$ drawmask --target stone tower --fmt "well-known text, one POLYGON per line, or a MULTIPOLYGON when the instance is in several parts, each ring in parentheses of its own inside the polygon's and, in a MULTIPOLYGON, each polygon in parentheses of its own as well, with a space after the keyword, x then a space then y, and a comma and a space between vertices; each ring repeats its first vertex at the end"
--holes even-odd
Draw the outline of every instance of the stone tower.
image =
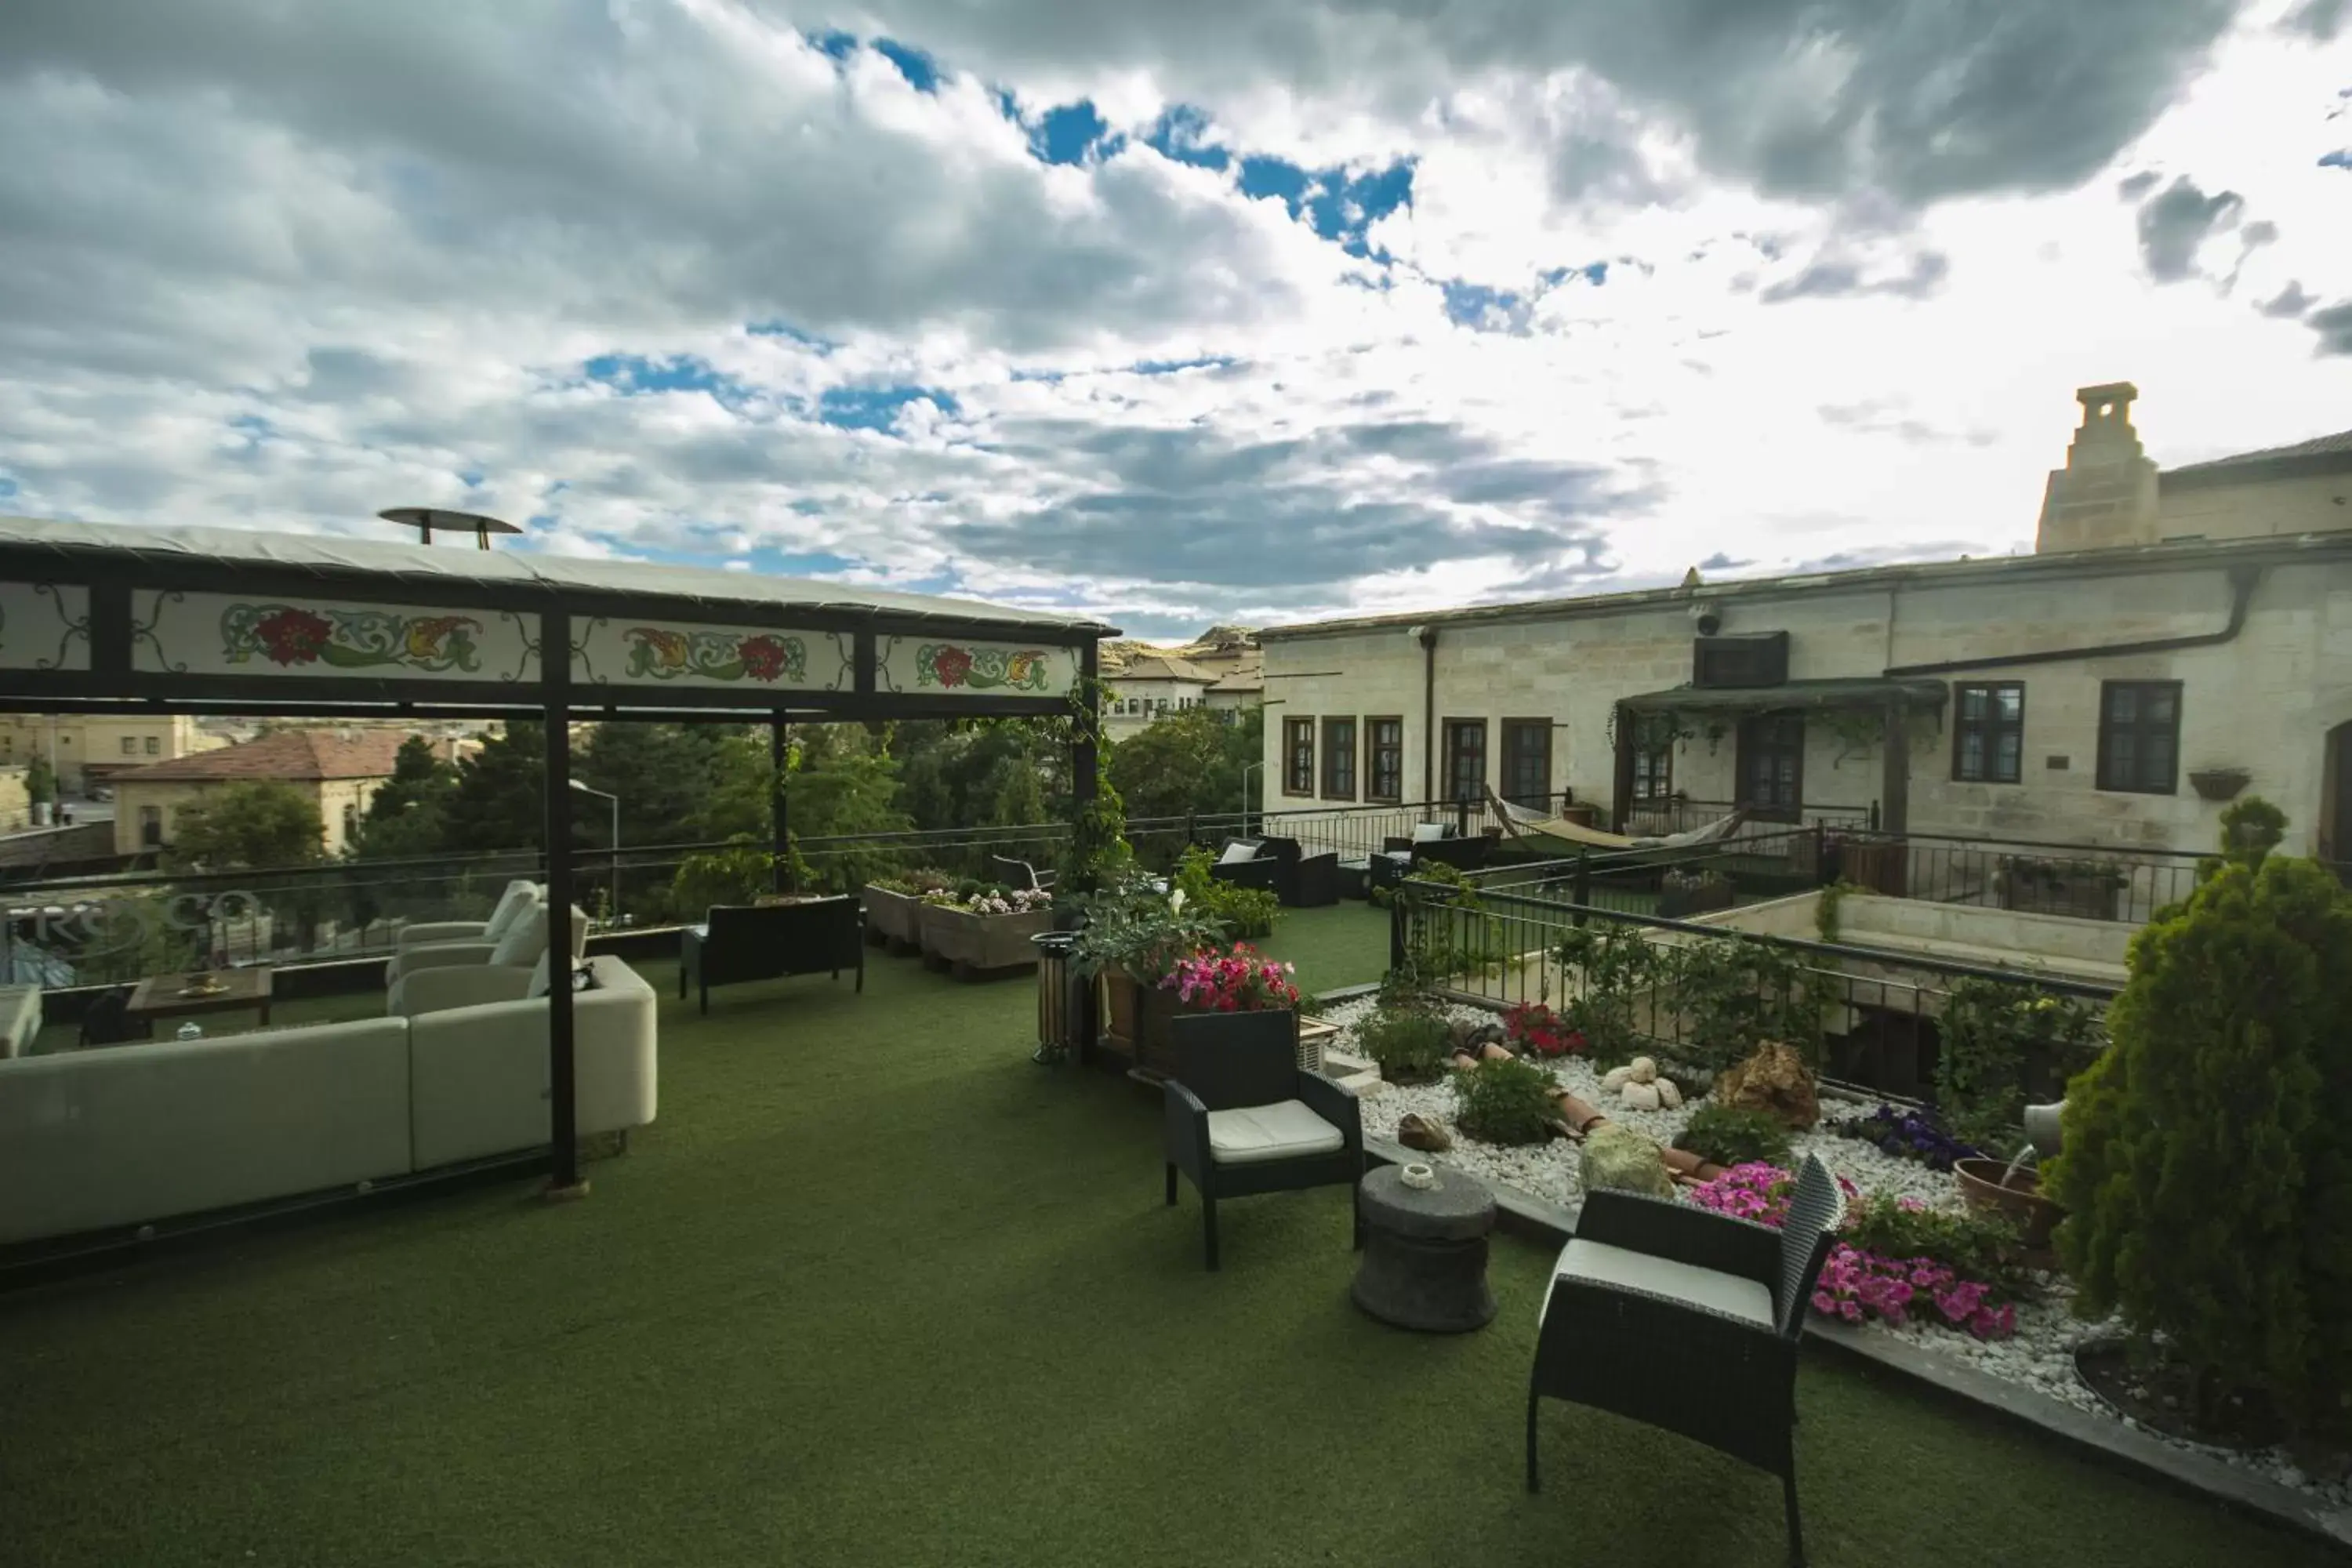
POLYGON ((2127 382, 2079 388, 2076 394, 2084 416, 2069 447, 2065 468, 2050 472, 2037 534, 2036 552, 2069 552, 2156 542, 2158 535, 2158 483, 2157 464, 2146 457, 2128 414, 2137 388, 2127 382))

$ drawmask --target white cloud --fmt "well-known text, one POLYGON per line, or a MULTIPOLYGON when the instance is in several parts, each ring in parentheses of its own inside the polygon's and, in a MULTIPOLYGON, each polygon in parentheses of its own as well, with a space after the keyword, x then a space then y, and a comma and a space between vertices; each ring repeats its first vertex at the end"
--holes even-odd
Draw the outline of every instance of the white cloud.
POLYGON ((0 143, 29 150, 0 173, 0 506, 43 514, 373 531, 378 506, 428 500, 536 520, 532 547, 827 575, 1091 606, 1149 630, 1662 580, 1725 552, 1759 570, 1833 557, 2011 549, 2030 539, 2043 471, 2062 458, 2077 384, 2134 378, 2149 448, 2168 463, 2299 438, 2342 422, 2333 316, 2259 310, 2297 284, 2315 309, 2352 296, 2352 216, 2324 114, 2352 71, 2345 52, 2250 15, 2198 75, 2210 5, 2154 5, 2130 47, 2091 50, 2087 19, 2024 5, 1956 52, 1932 6, 1823 13, 1796 44, 1777 10, 1674 52, 1595 7, 1450 9, 1444 37, 1406 9, 882 6, 873 23, 936 55, 943 77, 928 94, 870 49, 836 61, 770 16, 709 0, 438 11, 155 2, 132 15, 48 5, 0 19, 0 143), (1139 133, 1177 100, 1211 115, 1194 142, 1372 174, 1412 159, 1412 201, 1370 223, 1367 261, 1224 172, 1162 158, 1139 133), (2148 279, 2124 176, 2239 194, 2241 234, 2191 253, 2202 268, 2163 289, 2148 279), (1024 112, 1088 96, 1130 142, 1076 166, 1038 163, 998 91, 1024 112), (2041 102, 2020 108, 1988 85, 2004 49, 2049 44, 2041 102))

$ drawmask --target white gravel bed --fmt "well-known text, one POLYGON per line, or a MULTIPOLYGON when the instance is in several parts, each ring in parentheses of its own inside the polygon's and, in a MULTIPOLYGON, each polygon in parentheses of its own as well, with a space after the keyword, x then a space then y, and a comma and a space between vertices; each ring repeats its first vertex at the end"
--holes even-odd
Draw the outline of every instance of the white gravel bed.
MULTIPOLYGON (((2017 1332, 2006 1341, 1985 1341, 1916 1319, 1899 1328, 1874 1321, 1868 1327, 2089 1413, 2116 1420, 2181 1449, 2214 1458, 2332 1505, 2352 1507, 2352 1481, 2309 1477, 2282 1450, 2245 1453, 2186 1442, 2119 1415, 2081 1380, 2074 1366, 2074 1352, 2085 1341, 2117 1331, 2113 1321, 2085 1322, 2071 1315, 2072 1288, 2053 1276, 2042 1300, 2017 1303, 2017 1332)), ((1455 1099, 1445 1082, 1422 1086, 1372 1085, 1360 1099, 1366 1134, 1393 1142, 1400 1119, 1415 1112, 1443 1124, 1454 1142, 1439 1161, 1559 1206, 1572 1206, 1580 1200, 1578 1145, 1565 1139, 1519 1149, 1487 1144, 1465 1137, 1454 1125, 1455 1099)), ((1961 1205, 1957 1177, 1885 1153, 1873 1145, 1817 1129, 1792 1138, 1792 1158, 1812 1152, 1864 1194, 1890 1191, 1941 1208, 1961 1205)), ((1583 1059, 1570 1058, 1545 1063, 1556 1082, 1617 1121, 1668 1145, 1696 1106, 1645 1112, 1626 1108, 1601 1089, 1599 1073, 1583 1059)), ((1342 1028, 1342 1048, 1355 1053, 1353 1025, 1374 1011, 1370 996, 1318 1011, 1342 1028)), ((1471 1023, 1495 1022, 1498 1015, 1472 1005, 1450 1005, 1447 1017, 1471 1023)), ((1825 1115, 1836 1119, 1868 1111, 1870 1104, 1824 1099, 1825 1115)))

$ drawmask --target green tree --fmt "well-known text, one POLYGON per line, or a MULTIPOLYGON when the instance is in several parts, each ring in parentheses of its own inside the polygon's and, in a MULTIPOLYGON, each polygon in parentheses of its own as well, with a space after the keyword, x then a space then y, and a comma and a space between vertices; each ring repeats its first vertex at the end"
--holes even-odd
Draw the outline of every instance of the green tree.
POLYGON ((730 742, 742 735, 741 726, 608 721, 598 724, 574 763, 573 775, 591 787, 619 797, 625 838, 641 845, 680 844, 724 836, 709 833, 708 808, 730 742))
POLYGON ((25 782, 29 801, 34 805, 53 804, 57 795, 57 781, 55 772, 46 756, 37 752, 27 764, 25 782))
POLYGON ((457 781, 457 770, 436 755, 430 742, 421 735, 412 735, 404 740, 396 755, 394 773, 372 796, 364 821, 372 824, 404 816, 414 805, 428 802, 437 807, 457 781))
POLYGON ((2171 1353, 2197 1372, 2200 1414, 2210 1420, 2223 1392, 2253 1386, 2307 1418, 2343 1421, 2342 1391, 2352 1386, 2352 1122, 2342 1111, 2352 1100, 2352 903, 2336 879, 2309 861, 2268 855, 2258 836, 2132 941, 2130 979, 2109 1012, 2110 1051, 2069 1086, 2063 1152, 2044 1175, 2050 1191, 2071 1213, 2056 1236, 2086 1315, 2116 1310, 2140 1334, 2162 1333, 2171 1353))
MULTIPOLYGON (((908 832, 915 825, 898 803, 898 764, 888 752, 887 739, 870 734, 862 725, 809 726, 795 731, 785 783, 788 827, 795 843, 820 837, 908 832)), ((824 887, 844 891, 901 868, 906 853, 882 848, 854 847, 812 855, 809 862, 824 887)))
POLYGON ((1254 710, 1229 725, 1216 710, 1198 707, 1168 714, 1110 749, 1108 776, 1124 799, 1129 816, 1138 819, 1234 813, 1242 809, 1244 769, 1262 757, 1262 715, 1254 710))
POLYGON ((316 802, 294 786, 275 781, 241 781, 207 792, 195 803, 179 810, 168 858, 173 868, 204 871, 286 868, 311 864, 323 857, 323 826, 316 802))
POLYGON ((446 826, 444 847, 458 854, 534 848, 542 842, 544 827, 545 725, 537 721, 510 721, 502 734, 484 735, 478 751, 458 763, 457 781, 441 807, 446 826))

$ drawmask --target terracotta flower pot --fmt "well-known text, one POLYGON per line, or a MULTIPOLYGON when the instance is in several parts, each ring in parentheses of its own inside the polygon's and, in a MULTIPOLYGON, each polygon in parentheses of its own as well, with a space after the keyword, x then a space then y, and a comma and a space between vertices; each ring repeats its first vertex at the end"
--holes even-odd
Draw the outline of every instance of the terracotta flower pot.
POLYGON ((1979 1157, 1960 1159, 1953 1165, 1966 1203, 1975 1209, 2006 1213, 2021 1226, 2023 1246, 2038 1250, 2048 1247, 2053 1231, 2066 1212, 2059 1204, 2040 1194, 2038 1173, 2030 1167, 2019 1167, 2004 1186, 2005 1162, 1979 1157))

